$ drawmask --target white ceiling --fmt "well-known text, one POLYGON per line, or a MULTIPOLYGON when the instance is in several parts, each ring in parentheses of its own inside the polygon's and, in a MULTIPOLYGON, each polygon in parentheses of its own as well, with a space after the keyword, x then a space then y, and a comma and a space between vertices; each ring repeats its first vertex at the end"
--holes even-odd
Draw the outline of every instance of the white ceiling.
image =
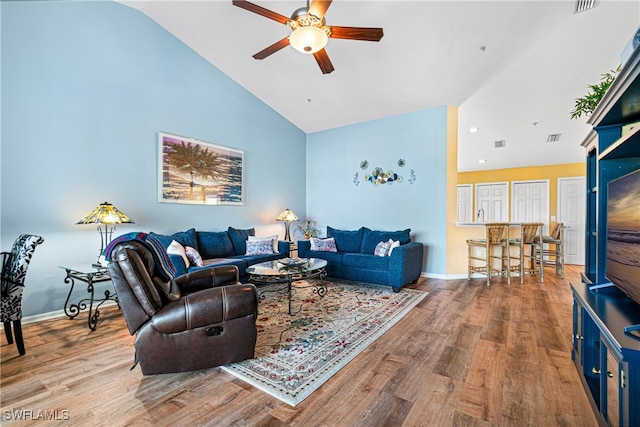
MULTIPOLYGON (((375 1, 334 0, 325 16, 328 25, 384 28, 384 37, 378 42, 330 39, 326 49, 335 68, 334 73, 323 75, 313 57, 302 54, 288 47, 263 60, 253 60, 252 55, 289 34, 285 25, 232 5, 231 0, 170 1, 166 0, 122 0, 124 4, 139 9, 299 128, 308 133, 444 105, 459 106, 459 146, 458 170, 464 171, 578 162, 584 161, 584 150, 579 146, 590 130, 585 119, 569 120, 574 99, 585 94, 589 84, 596 83, 602 74, 618 66, 621 53, 640 23, 640 2, 600 0, 592 10, 573 14, 575 1, 375 1), (548 134, 562 134, 558 143, 546 143, 548 134), (495 140, 506 140, 506 148, 494 149, 495 140), (480 129, 475 134, 468 131, 472 125, 480 129)), ((286 16, 305 4, 305 0, 291 1, 254 0, 256 4, 286 16)))

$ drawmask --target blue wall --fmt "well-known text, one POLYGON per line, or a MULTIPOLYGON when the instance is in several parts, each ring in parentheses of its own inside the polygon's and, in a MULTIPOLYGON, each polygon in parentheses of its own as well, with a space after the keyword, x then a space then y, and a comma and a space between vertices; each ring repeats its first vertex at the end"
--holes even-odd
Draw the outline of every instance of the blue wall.
POLYGON ((413 239, 426 245, 423 272, 444 275, 446 272, 446 198, 447 148, 447 106, 309 134, 307 138, 307 212, 319 221, 323 233, 327 226, 343 229, 355 229, 363 225, 373 229, 388 230, 411 228, 413 239), (365 175, 370 173, 374 167, 380 167, 385 171, 391 170, 404 178, 402 182, 375 186, 365 180, 365 175), (405 159, 405 167, 398 166, 398 159, 405 159), (365 159, 369 166, 363 170, 360 166, 365 159), (411 182, 411 170, 414 170, 415 181, 411 182))
MULTIPOLYGON (((46 242, 38 248, 29 271, 23 309, 26 316, 61 310, 68 291, 60 265, 93 263, 100 243, 95 227, 74 224, 100 202, 110 201, 137 223, 118 227, 116 234, 132 231, 174 232, 192 227, 202 230, 223 230, 228 226, 256 228, 259 235, 283 234, 283 226, 273 219, 286 206, 303 218, 307 216, 319 220, 321 227, 354 228, 364 225, 380 229, 412 228, 414 239, 427 245, 423 270, 429 273, 445 274, 446 217, 446 106, 306 135, 143 14, 115 2, 0 2, 1 46, 0 246, 7 251, 18 233, 42 234, 46 242), (245 151, 245 204, 241 206, 200 206, 157 203, 157 131, 173 133, 245 151), (403 183, 374 187, 363 178, 375 165, 398 172, 404 179, 403 183), (361 160, 370 162, 366 171, 360 168, 361 160), (407 162, 403 168, 396 164, 401 157, 407 162), (416 180, 409 182, 413 168, 416 180), (359 185, 353 183, 357 172, 359 185)), ((86 295, 84 286, 78 286, 74 300, 86 295)), ((109 283, 97 287, 100 293, 109 283)))
POLYGON ((149 231, 171 232, 193 227, 202 230, 220 230, 230 226, 255 226, 260 234, 283 233, 283 226, 273 218, 287 206, 299 215, 305 216, 305 134, 140 12, 113 2, 1 2, 2 120, 1 146, 0 241, 2 250, 8 250, 18 233, 42 234, 46 242, 37 249, 28 276, 24 300, 24 315, 61 310, 69 287, 63 283, 64 272, 59 265, 94 262, 100 243, 95 227, 74 224, 100 202, 109 201, 136 221, 135 225, 121 225, 116 232, 149 231), (157 158, 156 135, 159 130, 245 151, 245 206, 200 206, 157 203, 157 158), (286 172, 279 171, 284 152, 288 157, 286 172))

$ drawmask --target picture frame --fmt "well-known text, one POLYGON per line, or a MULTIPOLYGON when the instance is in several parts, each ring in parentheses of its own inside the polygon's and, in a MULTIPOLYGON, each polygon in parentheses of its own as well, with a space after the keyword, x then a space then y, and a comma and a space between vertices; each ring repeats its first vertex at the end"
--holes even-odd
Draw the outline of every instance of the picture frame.
POLYGON ((244 205, 244 152, 236 149, 198 140, 193 138, 175 135, 163 132, 158 132, 158 201, 164 203, 172 203, 206 205, 244 205))

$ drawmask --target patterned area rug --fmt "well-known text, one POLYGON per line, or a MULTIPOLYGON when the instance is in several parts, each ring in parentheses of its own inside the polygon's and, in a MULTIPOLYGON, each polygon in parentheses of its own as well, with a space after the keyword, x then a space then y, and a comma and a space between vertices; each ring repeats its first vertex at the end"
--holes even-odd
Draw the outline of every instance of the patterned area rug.
POLYGON ((375 340, 388 330, 426 296, 426 292, 403 288, 399 293, 393 293, 390 287, 342 281, 332 279, 325 281, 327 292, 321 299, 307 281, 294 282, 292 315, 288 315, 288 301, 286 292, 274 293, 265 293, 265 299, 260 301, 257 325, 258 334, 254 359, 223 366, 222 369, 289 404, 295 406, 307 397, 375 340))

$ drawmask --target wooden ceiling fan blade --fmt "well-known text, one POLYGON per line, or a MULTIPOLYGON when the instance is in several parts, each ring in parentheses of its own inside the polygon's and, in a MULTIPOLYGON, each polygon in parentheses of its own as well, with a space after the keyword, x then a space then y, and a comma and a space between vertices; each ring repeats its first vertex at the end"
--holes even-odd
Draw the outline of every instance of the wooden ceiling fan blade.
POLYGON ((271 45, 259 52, 253 55, 253 58, 258 59, 263 59, 289 45, 289 39, 290 38, 286 37, 271 45))
POLYGON ((313 0, 309 8, 308 13, 316 16, 321 20, 324 16, 327 10, 331 4, 333 0, 313 0))
POLYGON ((313 55, 317 62, 323 74, 328 74, 334 71, 334 68, 331 62, 325 49, 321 49, 321 50, 314 53, 313 55))
POLYGON ((250 2, 242 0, 233 0, 232 3, 236 6, 255 13, 273 20, 286 25, 290 18, 272 11, 250 2))
POLYGON ((380 41, 384 34, 382 28, 347 27, 337 26, 331 26, 332 33, 331 34, 331 38, 345 39, 369 41, 380 41))

